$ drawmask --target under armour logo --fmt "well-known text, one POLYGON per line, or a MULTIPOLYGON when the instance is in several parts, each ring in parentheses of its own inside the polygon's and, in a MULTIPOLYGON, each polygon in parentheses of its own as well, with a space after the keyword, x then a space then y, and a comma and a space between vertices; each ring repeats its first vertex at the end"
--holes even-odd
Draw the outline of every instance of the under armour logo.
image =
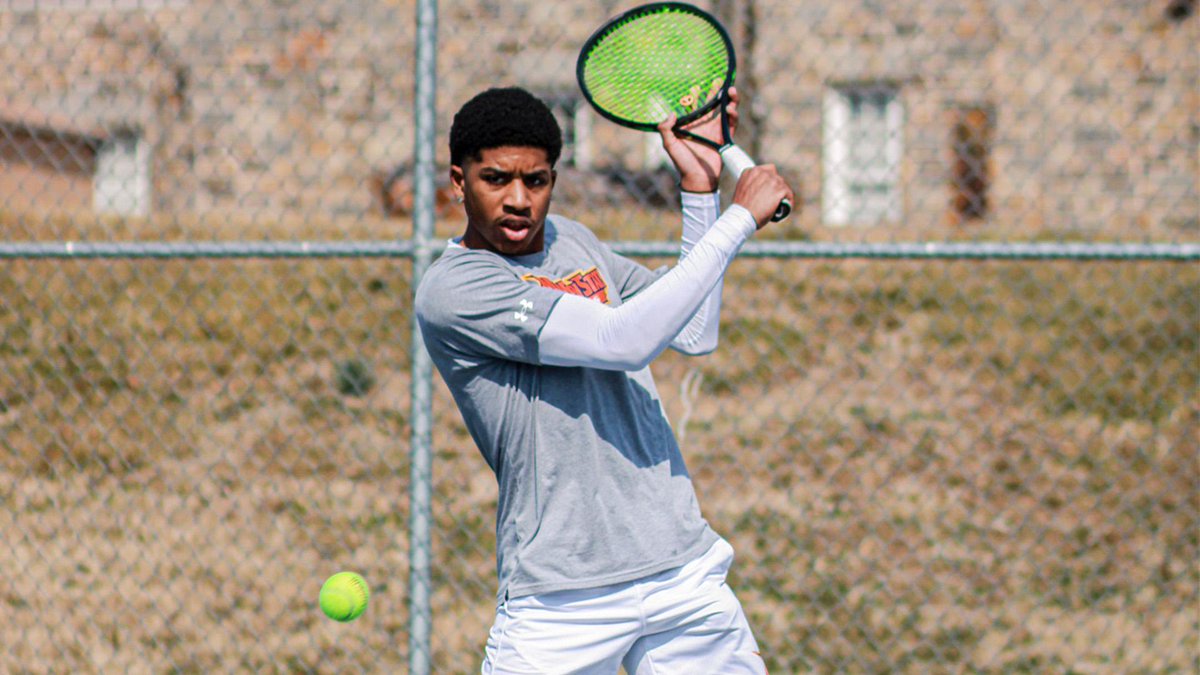
POLYGON ((522 322, 528 321, 527 312, 533 309, 534 306, 532 302, 524 299, 519 302, 520 310, 514 313, 514 318, 522 322))

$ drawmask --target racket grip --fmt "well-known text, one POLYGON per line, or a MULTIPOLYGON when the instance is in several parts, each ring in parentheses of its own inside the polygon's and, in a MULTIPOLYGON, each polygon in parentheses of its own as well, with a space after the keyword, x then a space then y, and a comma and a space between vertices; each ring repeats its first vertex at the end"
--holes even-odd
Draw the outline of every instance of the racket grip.
POLYGON ((792 210, 792 205, 790 200, 785 198, 780 203, 771 219, 772 222, 778 222, 783 220, 789 216, 792 210))
POLYGON ((736 179, 740 178, 741 174, 750 168, 756 166, 756 162, 743 150, 735 144, 729 144, 721 149, 720 152, 725 169, 736 179))
MULTIPOLYGON (((741 174, 748 169, 756 166, 756 162, 743 150, 735 144, 729 144, 720 150, 724 166, 735 179, 740 178, 741 174)), ((775 215, 771 218, 772 222, 778 222, 788 217, 792 210, 791 201, 785 198, 780 203, 776 210, 775 215)))

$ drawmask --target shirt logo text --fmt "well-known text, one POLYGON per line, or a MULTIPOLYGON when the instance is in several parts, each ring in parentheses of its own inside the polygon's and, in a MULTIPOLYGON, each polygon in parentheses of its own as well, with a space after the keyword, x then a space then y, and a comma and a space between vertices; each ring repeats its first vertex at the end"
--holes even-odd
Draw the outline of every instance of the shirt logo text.
POLYGON ((600 273, 597 267, 592 266, 590 269, 577 271, 559 280, 554 280, 544 276, 529 274, 524 275, 522 279, 529 282, 538 283, 541 287, 552 288, 575 295, 596 300, 603 303, 608 304, 608 286, 606 281, 600 273))

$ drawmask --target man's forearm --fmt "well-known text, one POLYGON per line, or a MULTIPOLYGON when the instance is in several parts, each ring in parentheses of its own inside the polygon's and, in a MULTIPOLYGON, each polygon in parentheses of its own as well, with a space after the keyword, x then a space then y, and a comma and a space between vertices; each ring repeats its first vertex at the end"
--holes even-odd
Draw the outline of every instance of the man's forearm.
MULTIPOLYGON (((723 275, 691 318, 670 344, 673 349, 690 355, 706 354, 715 350, 719 342, 720 311, 723 282, 723 275)), ((683 192, 681 196, 683 225, 680 260, 684 259, 718 218, 720 211, 720 195, 716 192, 699 194, 683 192)))
POLYGON ((565 294, 552 310, 539 337, 539 360, 548 365, 597 367, 614 370, 637 370, 648 364, 672 342, 718 285, 728 265, 757 226, 754 217, 744 208, 735 204, 727 210, 672 270, 620 306, 613 308, 579 297, 565 294))

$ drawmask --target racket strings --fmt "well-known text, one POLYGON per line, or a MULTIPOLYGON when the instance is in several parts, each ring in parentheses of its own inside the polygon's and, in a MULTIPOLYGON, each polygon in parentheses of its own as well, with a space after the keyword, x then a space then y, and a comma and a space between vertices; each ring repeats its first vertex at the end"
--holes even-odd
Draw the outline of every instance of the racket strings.
POLYGON ((672 112, 681 117, 704 107, 725 82, 730 69, 730 59, 725 39, 718 29, 702 17, 672 9, 634 17, 616 25, 599 38, 585 57, 581 73, 583 82, 596 106, 635 124, 654 126, 672 112))

